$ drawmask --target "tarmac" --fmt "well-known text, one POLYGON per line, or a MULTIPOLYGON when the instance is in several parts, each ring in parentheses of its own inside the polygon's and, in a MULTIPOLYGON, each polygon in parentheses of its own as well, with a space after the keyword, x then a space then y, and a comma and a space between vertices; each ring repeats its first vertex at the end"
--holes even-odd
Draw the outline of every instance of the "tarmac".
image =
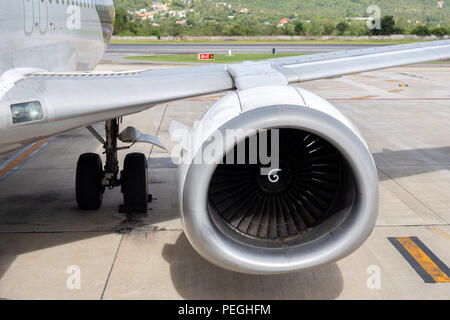
MULTIPOLYGON (((188 99, 157 106, 139 114, 125 117, 122 127, 132 125, 144 132, 158 136, 169 152, 143 145, 136 145, 128 152, 143 152, 149 156, 150 191, 155 198, 147 215, 127 215, 117 212, 123 198, 119 189, 106 192, 101 210, 94 212, 80 212, 75 205, 75 169, 78 156, 85 152, 102 152, 102 148, 86 129, 71 131, 44 142, 0 180, 0 298, 9 299, 358 299, 450 299, 450 203, 450 67, 429 65, 401 67, 299 84, 329 100, 354 122, 366 139, 377 165, 380 183, 380 210, 376 227, 367 242, 352 255, 336 263, 297 273, 271 276, 245 275, 224 270, 208 263, 193 250, 183 233, 178 213, 176 166, 170 160, 173 143, 169 137, 168 128, 173 119, 190 126, 220 97, 214 96, 188 99)), ((14 158, 18 151, 0 156, 0 166, 14 158)), ((131 66, 117 65, 114 69, 126 69, 131 66)), ((95 124, 96 128, 102 133, 102 124, 95 124)), ((153 67, 130 65, 137 69, 153 67)), ((98 69, 111 69, 111 64, 98 69)), ((121 160, 127 151, 120 151, 121 160)))
POLYGON ((231 43, 219 44, 209 43, 205 44, 185 43, 179 44, 110 44, 104 57, 102 62, 117 63, 130 63, 130 61, 122 58, 126 56, 177 54, 192 54, 205 53, 228 54, 230 49, 233 54, 258 53, 266 53, 270 54, 274 48, 277 53, 316 53, 342 51, 356 49, 360 49, 372 47, 380 45, 366 44, 235 44, 231 43))

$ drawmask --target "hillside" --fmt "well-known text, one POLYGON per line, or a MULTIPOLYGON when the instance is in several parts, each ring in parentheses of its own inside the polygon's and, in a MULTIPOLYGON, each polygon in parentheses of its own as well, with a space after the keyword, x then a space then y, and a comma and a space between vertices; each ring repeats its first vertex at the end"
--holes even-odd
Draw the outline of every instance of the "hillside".
MULTIPOLYGON (((392 15, 398 19, 404 19, 429 21, 442 21, 450 19, 450 3, 444 3, 441 9, 438 5, 438 0, 378 0, 374 2, 373 0, 279 0, 275 1, 271 0, 192 0, 187 7, 203 11, 202 6, 207 11, 212 4, 223 3, 231 4, 236 11, 242 8, 248 8, 254 15, 270 17, 271 16, 283 16, 295 13, 299 14, 305 18, 312 18, 316 16, 343 19, 346 17, 360 17, 367 16, 367 8, 371 5, 375 3, 380 7, 382 15, 392 15)), ((158 2, 150 0, 115 0, 116 6, 132 9, 150 8, 152 2, 158 2)), ((165 3, 184 4, 185 2, 181 0, 176 1, 165 0, 159 1, 165 3)))
POLYGON ((341 34, 357 35, 366 34, 364 17, 368 17, 367 8, 375 2, 379 7, 383 16, 389 15, 394 17, 397 31, 408 33, 419 25, 431 28, 441 27, 450 28, 450 1, 426 0, 364 0, 221 0, 160 0, 159 2, 165 5, 163 9, 155 7, 156 0, 115 0, 116 7, 127 10, 131 20, 151 21, 154 26, 161 26, 164 33, 170 33, 167 29, 168 25, 180 24, 195 28, 183 31, 187 34, 202 34, 209 35, 225 33, 232 35, 273 34, 288 34, 295 33, 294 24, 300 22, 305 25, 300 34, 331 34, 337 32, 341 34), (342 31, 336 31, 336 27, 339 22, 344 22, 348 24, 342 31), (209 30, 200 30, 209 25, 209 30), (139 13, 143 9, 147 9, 145 13, 139 13))

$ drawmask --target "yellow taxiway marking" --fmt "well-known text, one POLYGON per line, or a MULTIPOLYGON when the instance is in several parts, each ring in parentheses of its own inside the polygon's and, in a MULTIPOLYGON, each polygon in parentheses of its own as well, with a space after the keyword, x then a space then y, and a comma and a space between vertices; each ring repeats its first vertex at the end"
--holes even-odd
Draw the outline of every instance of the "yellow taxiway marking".
POLYGON ((429 227, 431 230, 449 240, 450 240, 450 234, 449 234, 443 230, 438 227, 430 226, 432 227, 429 227))
POLYGON ((401 89, 395 89, 388 92, 394 93, 397 93, 401 91, 401 89))
POLYGON ((399 82, 396 80, 386 80, 386 81, 395 83, 399 82))
POLYGON ((362 100, 372 98, 378 97, 375 95, 368 95, 370 96, 366 96, 353 98, 350 100, 362 100))
POLYGON ((437 265, 435 261, 438 257, 433 257, 433 259, 426 253, 424 251, 417 243, 417 238, 405 237, 398 237, 394 239, 396 239, 411 256, 430 277, 437 283, 450 283, 450 277, 437 265))
POLYGON ((212 96, 196 98, 191 98, 187 100, 189 101, 206 101, 214 99, 216 99, 224 97, 224 95, 215 95, 217 96, 212 96))
POLYGON ((29 157, 32 153, 51 140, 51 138, 47 138, 39 141, 19 155, 19 156, 12 161, 7 164, 4 168, 0 170, 0 178, 4 177, 6 175, 23 161, 29 157))

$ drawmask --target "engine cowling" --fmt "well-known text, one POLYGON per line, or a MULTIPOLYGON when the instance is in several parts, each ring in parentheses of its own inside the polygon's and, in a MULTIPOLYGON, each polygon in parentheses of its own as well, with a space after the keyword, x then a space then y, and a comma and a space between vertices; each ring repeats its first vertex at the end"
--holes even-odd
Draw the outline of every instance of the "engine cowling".
POLYGON ((190 147, 183 151, 179 174, 179 192, 180 212, 186 236, 197 252, 212 263, 227 269, 239 272, 259 274, 292 272, 314 267, 341 259, 356 250, 369 236, 375 224, 378 211, 378 179, 375 164, 364 140, 352 123, 327 101, 304 89, 287 86, 268 86, 233 92, 210 107, 201 120, 191 131, 190 147), (264 148, 264 154, 277 155, 276 167, 253 157, 255 153, 261 153, 264 148))

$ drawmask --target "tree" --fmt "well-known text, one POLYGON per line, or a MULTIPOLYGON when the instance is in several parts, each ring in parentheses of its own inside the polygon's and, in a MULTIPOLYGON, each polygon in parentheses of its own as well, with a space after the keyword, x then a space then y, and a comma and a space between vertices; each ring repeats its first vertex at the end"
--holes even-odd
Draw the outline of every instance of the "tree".
POLYGON ((172 35, 174 37, 179 37, 183 36, 183 29, 181 25, 173 24, 172 35))
POLYGON ((227 30, 229 31, 225 33, 228 35, 231 36, 241 36, 245 35, 245 31, 243 27, 239 24, 233 24, 231 28, 231 29, 227 30))
POLYGON ((414 21, 421 21, 428 26, 430 32, 440 37, 445 30, 436 28, 440 26, 447 29, 450 27, 449 13, 450 7, 446 5, 439 9, 430 7, 429 0, 402 0, 400 4, 395 1, 379 0, 379 4, 383 9, 383 13, 389 15, 378 21, 379 30, 372 30, 364 19, 347 20, 341 17, 362 17, 373 16, 366 12, 367 0, 344 0, 334 1, 314 0, 302 1, 286 0, 275 1, 271 0, 232 0, 228 1, 208 0, 114 0, 117 10, 116 28, 113 33, 123 35, 134 35, 158 31, 165 36, 173 34, 173 24, 178 20, 187 19, 190 27, 182 27, 183 35, 203 35, 207 36, 229 34, 230 30, 234 24, 240 24, 242 28, 234 27, 233 33, 245 35, 269 35, 292 34, 319 35, 340 34, 357 36, 371 34, 384 35, 401 33, 406 30, 408 35, 415 26, 414 21), (142 26, 137 11, 143 9, 150 11, 153 2, 159 2, 169 5, 169 11, 178 10, 185 10, 186 18, 175 17, 167 12, 161 11, 154 16, 154 20, 161 27, 150 29, 146 26, 142 26), (284 29, 277 26, 281 18, 290 18, 294 22, 289 22, 289 26, 284 29), (244 14, 239 12, 242 7, 251 7, 251 14, 244 14), (336 25, 341 21, 346 22, 349 26, 344 30, 345 23, 340 24, 343 28, 336 30, 336 25), (299 26, 295 28, 296 22, 301 22, 304 28, 299 26), (322 5, 329 2, 332 4, 322 5))
POLYGON ((395 21, 393 16, 383 16, 381 20, 381 34, 384 35, 390 35, 394 33, 395 27, 395 21))
POLYGON ((292 26, 293 25, 285 24, 284 27, 281 28, 281 34, 287 36, 293 36, 295 33, 294 27, 293 29, 292 26))
POLYGON ((435 28, 431 30, 431 34, 435 35, 439 37, 442 37, 448 34, 448 30, 444 29, 446 28, 440 27, 436 27, 438 28, 435 28))
POLYGON ((116 17, 114 27, 114 35, 120 34, 119 33, 127 30, 129 26, 129 17, 127 11, 123 8, 117 8, 116 11, 116 17))
POLYGON ((375 27, 370 30, 370 34, 373 35, 390 35, 396 33, 402 33, 402 31, 400 28, 396 28, 395 23, 394 17, 392 16, 383 16, 381 19, 380 23, 380 27, 379 29, 375 28, 375 27))
POLYGON ((339 35, 343 35, 347 29, 348 27, 348 23, 344 22, 339 22, 336 26, 336 30, 338 31, 339 35))
POLYGON ((294 30, 296 35, 302 35, 304 34, 306 29, 305 28, 305 27, 302 22, 297 22, 295 25, 294 30))
POLYGON ((335 28, 335 26, 331 24, 327 23, 328 24, 324 24, 322 30, 321 34, 324 35, 330 35, 334 32, 335 28))
POLYGON ((416 26, 411 32, 413 34, 420 36, 429 36, 431 34, 430 31, 427 26, 426 26, 418 25, 420 26, 416 26))
POLYGON ((222 36, 224 31, 223 25, 219 23, 217 23, 214 28, 215 35, 220 36, 222 36))

